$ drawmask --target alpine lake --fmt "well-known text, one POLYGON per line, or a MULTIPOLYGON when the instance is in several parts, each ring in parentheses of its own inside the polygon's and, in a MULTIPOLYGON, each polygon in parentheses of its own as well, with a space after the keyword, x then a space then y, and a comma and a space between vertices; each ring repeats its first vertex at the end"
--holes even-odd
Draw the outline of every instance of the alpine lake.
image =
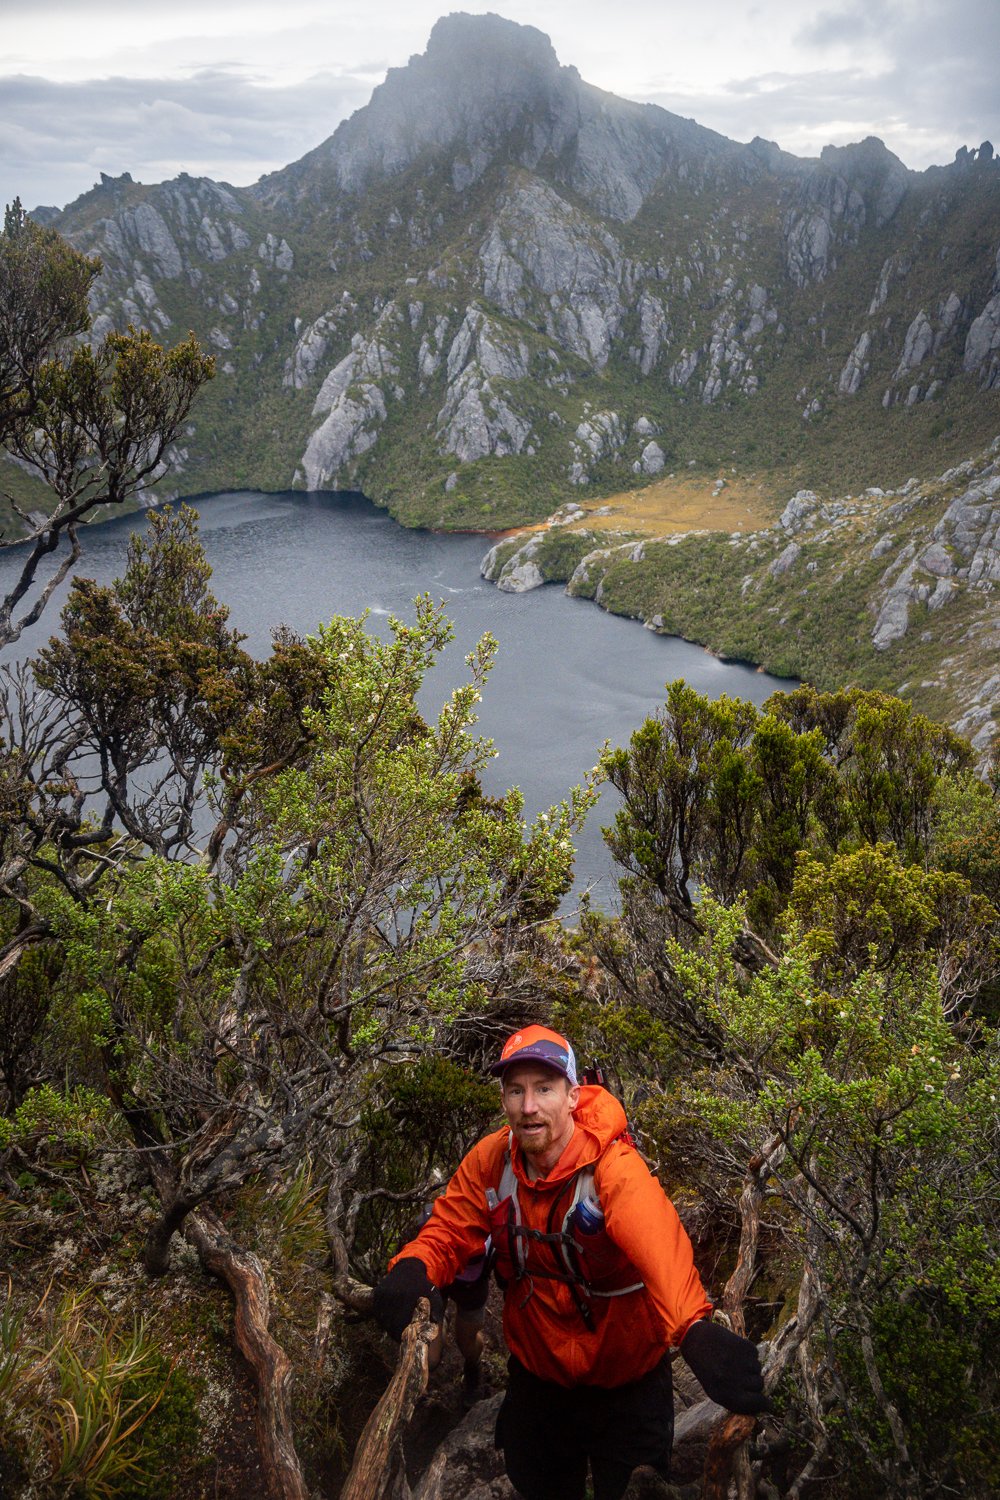
MULTIPOLYGON (((405 529, 361 495, 352 493, 263 493, 242 491, 208 496, 189 502, 200 516, 200 534, 213 571, 212 592, 231 609, 230 623, 247 635, 246 649, 266 656, 274 627, 283 624, 304 635, 335 615, 369 614, 368 628, 386 636, 391 616, 412 620, 414 597, 424 592, 444 604, 455 637, 425 681, 421 707, 429 717, 467 674, 465 657, 486 631, 496 638, 499 650, 483 695, 478 731, 494 742, 496 754, 482 780, 488 794, 520 786, 527 819, 563 798, 596 762, 605 741, 618 746, 663 702, 665 683, 682 676, 700 694, 740 697, 761 704, 772 692, 792 685, 744 664, 721 661, 700 647, 646 630, 637 622, 610 615, 588 601, 570 598, 556 585, 519 595, 505 594, 480 577, 479 566, 492 541, 486 535, 405 529)), ((613 818, 616 794, 606 787, 577 839, 576 880, 563 912, 570 919, 580 891, 590 889, 595 905, 612 910, 615 896, 612 863, 600 831, 613 818)), ((145 526, 140 512, 84 529, 79 574, 105 583, 122 574, 129 535, 145 526)), ((57 628, 65 586, 51 600, 42 618, 4 655, 7 661, 31 655, 57 628)), ((0 580, 6 588, 19 565, 18 550, 0 555, 0 580)))

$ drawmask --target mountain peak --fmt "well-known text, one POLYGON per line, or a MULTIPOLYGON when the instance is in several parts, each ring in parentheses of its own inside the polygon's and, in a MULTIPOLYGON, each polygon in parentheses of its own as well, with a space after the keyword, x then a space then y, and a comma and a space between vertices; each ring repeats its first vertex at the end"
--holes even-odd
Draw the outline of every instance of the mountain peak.
POLYGON ((509 21, 494 13, 478 15, 456 12, 441 18, 433 27, 425 52, 412 56, 404 67, 390 69, 368 104, 340 125, 330 140, 296 164, 295 171, 332 165, 340 187, 352 193, 362 190, 373 176, 396 175, 424 150, 456 147, 470 157, 484 161, 500 137, 519 126, 527 113, 563 115, 572 105, 574 92, 582 86, 575 68, 561 68, 550 39, 537 28, 509 21))
POLYGON ((470 63, 487 65, 494 73, 512 67, 543 71, 554 77, 560 72, 560 64, 550 39, 545 33, 533 26, 511 21, 495 13, 476 14, 454 12, 439 19, 432 28, 425 53, 417 60, 436 70, 457 71, 470 63))
POLYGON ((747 149, 658 107, 617 98, 584 82, 575 67, 561 65, 551 42, 541 30, 491 14, 455 13, 442 17, 432 29, 426 50, 388 73, 367 104, 339 126, 331 138, 292 166, 261 180, 255 194, 268 202, 310 196, 321 202, 334 188, 358 195, 373 182, 397 176, 428 152, 450 158, 452 185, 459 193, 477 181, 498 159, 534 171, 547 160, 558 177, 613 217, 631 219, 670 160, 678 167, 685 151, 693 160, 746 154, 747 149))

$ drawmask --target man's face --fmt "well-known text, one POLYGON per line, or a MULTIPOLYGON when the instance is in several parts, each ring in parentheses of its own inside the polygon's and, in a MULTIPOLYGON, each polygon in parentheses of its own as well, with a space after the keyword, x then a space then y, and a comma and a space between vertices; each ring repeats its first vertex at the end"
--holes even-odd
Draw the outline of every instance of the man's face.
POLYGON ((509 1124, 520 1147, 543 1174, 554 1166, 573 1133, 574 1128, 573 1113, 579 1098, 579 1087, 570 1085, 567 1079, 557 1071, 535 1063, 519 1063, 508 1068, 502 1078, 502 1100, 509 1124))

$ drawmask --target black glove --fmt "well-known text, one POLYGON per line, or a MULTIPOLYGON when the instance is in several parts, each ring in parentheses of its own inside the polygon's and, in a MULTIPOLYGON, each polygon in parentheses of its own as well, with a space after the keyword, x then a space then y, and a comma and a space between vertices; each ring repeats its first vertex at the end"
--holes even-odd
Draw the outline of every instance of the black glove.
POLYGON ((440 1324, 443 1318, 444 1306, 442 1295, 431 1283, 424 1263, 417 1257, 408 1257, 397 1262, 375 1287, 373 1306, 375 1319, 384 1330, 398 1341, 411 1320, 417 1303, 422 1296, 429 1299, 432 1322, 440 1324))
POLYGON ((680 1346, 681 1353, 708 1396, 714 1401, 732 1412, 751 1415, 774 1410, 764 1392, 763 1377, 756 1346, 750 1341, 734 1333, 719 1323, 703 1320, 693 1324, 684 1337, 680 1346))

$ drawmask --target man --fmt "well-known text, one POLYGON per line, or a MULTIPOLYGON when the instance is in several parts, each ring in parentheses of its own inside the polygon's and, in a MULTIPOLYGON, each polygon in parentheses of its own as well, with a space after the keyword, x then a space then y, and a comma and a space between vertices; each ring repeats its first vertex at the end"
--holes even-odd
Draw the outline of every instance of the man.
POLYGON ((421 1296, 429 1297, 433 1317, 441 1316, 440 1287, 449 1283, 492 1233, 500 1282, 505 1286, 504 1333, 510 1351, 509 1386, 497 1421, 497 1446, 503 1449, 509 1478, 524 1500, 583 1500, 589 1462, 596 1500, 620 1500, 634 1468, 648 1464, 667 1477, 672 1443, 673 1406, 669 1348, 677 1345, 709 1396, 734 1412, 755 1413, 768 1409, 755 1346, 707 1319, 712 1309, 693 1264, 691 1244, 672 1205, 628 1139, 624 1109, 605 1089, 579 1084, 573 1050, 559 1033, 532 1024, 510 1037, 492 1071, 500 1076, 507 1127, 484 1138, 466 1155, 420 1234, 401 1250, 375 1292, 375 1313, 383 1328, 399 1338, 421 1296))

